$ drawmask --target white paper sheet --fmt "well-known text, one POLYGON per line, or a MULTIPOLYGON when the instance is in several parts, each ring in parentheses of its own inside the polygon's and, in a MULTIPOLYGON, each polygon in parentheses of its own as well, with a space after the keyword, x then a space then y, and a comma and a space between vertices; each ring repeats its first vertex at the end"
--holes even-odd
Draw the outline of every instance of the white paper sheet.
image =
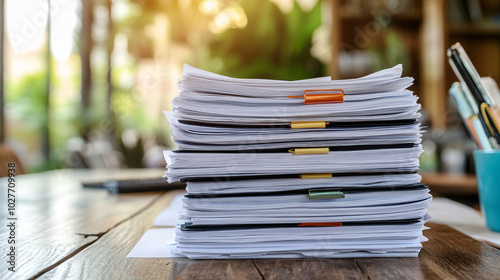
POLYGON ((258 127, 221 127, 181 123, 171 112, 164 112, 169 122, 173 140, 177 142, 181 149, 188 148, 192 150, 234 150, 238 151, 242 149, 266 149, 312 146, 337 146, 382 144, 419 143, 421 135, 420 124, 410 124, 386 126, 346 127, 332 127, 321 130, 293 130, 281 127, 266 128, 258 127), (211 144, 216 146, 211 148, 211 144))
POLYGON ((417 97, 412 95, 411 91, 406 90, 413 82, 413 78, 407 77, 401 77, 402 71, 402 65, 380 71, 367 76, 355 79, 339 80, 331 80, 327 78, 312 79, 299 81, 284 81, 249 79, 236 79, 215 74, 185 65, 182 79, 178 82, 181 92, 173 101, 173 113, 177 119, 227 124, 261 123, 275 124, 308 119, 314 120, 318 117, 322 117, 326 121, 361 121, 411 119, 416 119, 420 116, 418 112, 420 106, 417 102, 417 97), (304 106, 300 98, 288 98, 292 96, 302 96, 304 91, 308 89, 333 89, 344 89, 345 94, 343 103, 335 104, 317 104, 313 107, 304 106))
MULTIPOLYGON (((421 129, 419 123, 393 122, 400 120, 416 120, 420 115, 416 96, 405 89, 413 83, 413 78, 401 77, 402 69, 400 65, 357 79, 333 81, 324 78, 291 82, 249 79, 235 79, 211 73, 186 65, 178 88, 182 91, 173 101, 173 113, 167 113, 174 141, 180 144, 180 151, 165 153, 168 165, 167 176, 169 181, 190 178, 318 173, 369 172, 400 172, 403 177, 419 168, 418 158, 421 153, 421 129), (349 149, 335 150, 323 155, 305 155, 297 156, 281 151, 256 153, 247 149, 242 152, 235 146, 260 145, 267 148, 287 148, 304 147, 298 142, 308 142, 307 146, 321 145, 339 147, 339 143, 352 145, 385 144, 391 148, 349 149), (287 98, 291 95, 302 96, 305 89, 327 89, 342 88, 345 92, 344 103, 305 106, 299 98, 287 98), (312 121, 338 122, 322 130, 293 130, 275 125, 287 125, 292 121, 312 121), (203 146, 233 146, 204 150, 203 146), (402 147, 391 146, 398 143, 417 144, 402 147), (375 127, 373 121, 391 121, 375 127), (362 127, 352 122, 371 122, 362 127), (339 122, 349 122, 351 127, 343 127, 339 122), (183 142, 193 149, 184 151, 183 142)), ((417 256, 423 242, 427 240, 421 233, 427 220, 426 210, 430 199, 427 189, 406 191, 348 192, 345 199, 312 201, 304 194, 296 195, 229 197, 189 198, 183 199, 180 220, 176 223, 173 218, 177 215, 176 201, 156 218, 155 225, 177 225, 175 241, 168 241, 172 236, 147 232, 137 246, 136 255, 171 256, 173 252, 195 258, 304 257, 328 257, 417 256), (360 222, 378 220, 420 220, 402 223, 350 224, 340 227, 319 226, 311 229, 294 225, 303 222, 338 222, 341 216, 345 222, 360 222), (194 226, 282 223, 279 227, 212 229, 206 230, 202 227, 181 229, 179 224, 185 222, 194 226), (385 228, 391 229, 383 232, 373 232, 385 228)), ((359 176, 358 186, 368 182, 365 177, 359 176)), ((385 177, 385 183, 396 185, 385 177)))
MULTIPOLYGON (((476 239, 488 241, 500 245, 500 233, 493 232, 487 228, 484 219, 479 212, 463 204, 444 198, 433 198, 432 203, 428 210, 432 217, 431 222, 448 225, 459 231, 476 239)), ((176 228, 158 228, 148 230, 139 241, 127 257, 132 258, 162 258, 181 257, 178 255, 172 254, 171 251, 175 246, 169 242, 174 238, 176 228)), ((173 206, 176 201, 180 202, 182 198, 182 194, 173 199, 173 206)), ((167 221, 159 215, 155 221, 161 223, 167 221)), ((174 211, 170 207, 164 210, 174 211)))
POLYGON ((179 153, 164 150, 164 155, 169 168, 165 173, 170 183, 187 177, 202 177, 213 176, 217 177, 236 176, 271 175, 315 173, 360 172, 412 172, 417 170, 419 166, 418 157, 423 150, 420 145, 412 148, 347 151, 337 151, 319 155, 303 155, 297 156, 290 153, 179 153))
POLYGON ((172 250, 175 246, 175 244, 168 242, 173 239, 175 235, 175 228, 156 228, 154 229, 150 229, 145 233, 127 256, 127 258, 162 258, 183 257, 178 255, 171 253, 172 250))
POLYGON ((431 222, 448 225, 457 230, 478 240, 485 240, 500 246, 500 233, 494 232, 487 228, 484 217, 476 210, 468 206, 446 198, 437 197, 433 199, 428 211, 431 216, 431 222))
POLYGON ((174 197, 171 202, 170 206, 161 211, 155 219, 153 223, 153 226, 165 227, 172 226, 176 226, 178 218, 179 218, 179 212, 182 207, 182 199, 184 196, 184 194, 179 194, 174 197))
POLYGON ((359 188, 366 187, 366 188, 389 187, 399 186, 411 184, 418 184, 421 180, 421 176, 417 173, 411 174, 387 174, 375 175, 353 176, 339 176, 328 178, 316 178, 313 182, 297 178, 256 179, 252 180, 236 180, 231 181, 227 180, 223 180, 198 182, 189 182, 187 185, 188 192, 192 194, 208 194, 241 193, 264 192, 268 192, 288 190, 301 190, 309 188, 343 188, 347 189, 352 187, 359 188))

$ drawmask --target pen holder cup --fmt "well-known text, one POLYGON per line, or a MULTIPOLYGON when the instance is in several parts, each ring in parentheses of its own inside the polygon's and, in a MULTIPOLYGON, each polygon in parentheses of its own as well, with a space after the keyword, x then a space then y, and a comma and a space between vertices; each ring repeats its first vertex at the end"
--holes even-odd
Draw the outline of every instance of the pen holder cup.
POLYGON ((487 225, 492 231, 500 232, 500 150, 476 150, 474 153, 474 158, 479 190, 479 198, 483 215, 485 216, 487 225))

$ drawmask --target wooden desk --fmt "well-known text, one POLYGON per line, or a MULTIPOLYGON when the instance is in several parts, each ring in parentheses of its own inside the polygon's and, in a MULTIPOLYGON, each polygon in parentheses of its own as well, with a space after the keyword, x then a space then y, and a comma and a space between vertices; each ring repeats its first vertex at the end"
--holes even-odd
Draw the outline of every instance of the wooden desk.
MULTIPOLYGON (((446 279, 491 279, 500 277, 500 251, 484 243, 472 239, 446 226, 429 223, 432 228, 424 233, 431 240, 425 243, 419 258, 314 259, 224 260, 154 259, 127 259, 126 256, 143 234, 150 227, 156 215, 169 204, 177 191, 164 193, 160 192, 140 194, 109 195, 103 190, 82 189, 78 179, 92 180, 110 176, 150 176, 164 172, 160 170, 139 171, 129 170, 112 172, 108 171, 73 171, 64 170, 47 173, 18 176, 16 186, 18 203, 16 207, 18 220, 17 239, 17 271, 13 276, 7 269, 6 256, 2 253, 0 278, 23 279, 29 278, 50 279, 56 278, 115 279, 152 279, 161 278, 184 279, 324 279, 355 278, 370 279, 423 279, 427 278, 446 279)), ((6 181, 3 177, 0 181, 2 188, 1 200, 6 201, 6 181)), ((2 224, 0 231, 3 241, 7 234, 6 227, 2 224)), ((7 242, 1 242, 1 252, 7 252, 7 242)), ((7 216, 5 209, 0 212, 5 224, 7 216)))

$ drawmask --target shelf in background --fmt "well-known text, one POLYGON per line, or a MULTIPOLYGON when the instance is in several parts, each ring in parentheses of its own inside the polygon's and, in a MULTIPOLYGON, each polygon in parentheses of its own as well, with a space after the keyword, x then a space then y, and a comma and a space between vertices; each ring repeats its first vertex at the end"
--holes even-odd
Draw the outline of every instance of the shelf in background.
POLYGON ((456 195, 460 196, 473 195, 478 195, 477 185, 477 181, 475 175, 465 174, 464 175, 458 174, 436 173, 422 173, 422 182, 428 185, 431 191, 443 195, 456 195))
MULTIPOLYGON (((356 21, 370 21, 375 19, 376 14, 370 13, 348 8, 342 8, 341 6, 339 13, 340 18, 345 20, 356 21)), ((418 11, 414 11, 410 12, 403 12, 391 14, 389 13, 391 21, 402 23, 420 24, 422 20, 422 13, 418 11)))
POLYGON ((453 36, 481 36, 486 37, 491 36, 496 37, 500 37, 500 25, 490 24, 450 24, 448 28, 449 28, 449 34, 453 36))

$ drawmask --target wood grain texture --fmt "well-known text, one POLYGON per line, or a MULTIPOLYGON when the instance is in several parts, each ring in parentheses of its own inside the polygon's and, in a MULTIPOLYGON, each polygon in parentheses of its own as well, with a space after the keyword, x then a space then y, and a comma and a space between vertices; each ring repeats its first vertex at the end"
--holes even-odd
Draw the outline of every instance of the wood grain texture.
POLYGON ((254 262, 256 266, 262 274, 262 279, 347 279, 363 279, 368 277, 359 267, 356 262, 357 259, 271 259, 267 260, 263 259, 255 259, 254 262))
MULTIPOLYGON (((81 252, 71 259, 52 270, 42 275, 40 279, 67 278, 92 279, 152 279, 163 278, 178 274, 178 279, 192 279, 192 275, 199 274, 200 279, 205 273, 226 274, 231 274, 231 271, 239 271, 243 276, 245 272, 240 270, 248 265, 241 265, 239 261, 235 263, 229 262, 230 266, 221 272, 221 262, 208 263, 203 261, 192 262, 185 260, 171 262, 169 259, 127 259, 126 256, 144 233, 151 225, 154 219, 159 212, 168 206, 173 197, 180 192, 172 191, 159 198, 155 203, 139 214, 114 228, 104 235, 95 243, 81 252)), ((256 269, 254 275, 258 275, 256 269)), ((251 264, 251 260, 246 262, 251 264)))
POLYGON ((431 224, 432 229, 425 234, 429 239, 428 246, 424 246, 420 259, 421 268, 425 276, 435 276, 440 278, 457 279, 500 279, 500 250, 479 241, 473 239, 447 226, 443 225, 431 224))
POLYGON ((500 273, 500 251, 483 243, 472 239, 444 225, 430 224, 432 229, 425 232, 430 240, 425 243, 419 258, 370 258, 348 259, 265 259, 243 260, 191 260, 183 258, 165 259, 127 259, 126 256, 152 222, 157 213, 167 206, 173 194, 166 194, 158 200, 148 209, 113 229, 93 244, 71 259, 43 275, 42 279, 62 278, 64 277, 86 279, 108 279, 112 278, 127 279, 285 279, 431 279, 464 279, 493 278, 500 273))
MULTIPOLYGON (((17 228, 16 245, 18 262, 16 266, 17 270, 15 277, 21 279, 31 277, 40 271, 55 264, 93 242, 101 235, 118 224, 126 220, 158 198, 163 193, 150 193, 142 195, 125 195, 109 196, 105 190, 93 190, 83 189, 79 180, 74 180, 79 176, 77 172, 63 171, 26 175, 16 177, 16 204, 17 228)), ((7 270, 8 264, 2 260, 0 264, 0 278, 7 270)), ((0 242, 0 250, 5 253, 10 245, 5 242, 0 242)), ((7 236, 8 228, 3 225, 0 229, 0 236, 7 236)), ((0 211, 0 218, 5 222, 7 217, 7 209, 0 211)), ((6 201, 6 191, 0 193, 0 201, 6 201)), ((5 179, 0 179, 0 186, 4 189, 7 184, 5 179)), ((88 171, 86 178, 90 178, 88 171)))

